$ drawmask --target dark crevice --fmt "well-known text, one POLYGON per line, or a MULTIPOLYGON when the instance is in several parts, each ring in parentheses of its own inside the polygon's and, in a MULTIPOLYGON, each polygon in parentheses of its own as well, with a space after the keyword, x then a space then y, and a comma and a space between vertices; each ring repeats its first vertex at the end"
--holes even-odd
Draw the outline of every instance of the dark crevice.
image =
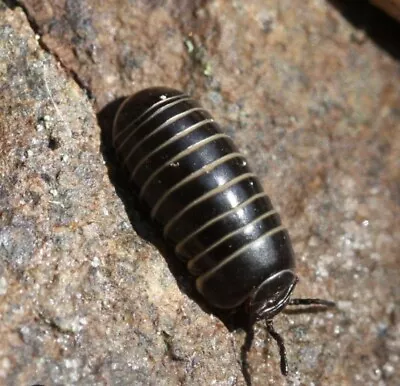
POLYGON ((52 150, 56 150, 57 149, 61 146, 59 142, 56 138, 52 137, 50 137, 48 143, 48 148, 52 150))
POLYGON ((12 10, 14 10, 18 5, 16 0, 3 0, 3 2, 5 5, 7 7, 12 10))
POLYGON ((366 35, 380 47, 383 49, 396 59, 400 59, 400 46, 399 42, 400 34, 400 24, 393 18, 367 1, 353 1, 353 2, 342 0, 328 0, 346 19, 356 27, 364 31, 366 35))
POLYGON ((57 53, 53 52, 43 41, 42 36, 42 32, 41 28, 34 18, 27 9, 24 4, 17 0, 6 0, 6 6, 9 2, 9 8, 14 9, 18 6, 21 8, 27 18, 31 28, 36 35, 40 36, 38 42, 41 48, 53 56, 56 60, 62 67, 72 78, 81 89, 85 92, 89 99, 94 101, 95 98, 88 84, 80 77, 78 73, 71 69, 67 67, 57 53))
POLYGON ((162 337, 164 341, 164 343, 166 347, 166 352, 169 358, 173 361, 174 361, 184 362, 188 360, 177 350, 176 349, 173 342, 173 336, 166 332, 167 331, 162 331, 162 337))
POLYGON ((66 329, 58 324, 54 319, 46 316, 44 312, 38 310, 37 314, 37 318, 52 329, 53 330, 58 333, 65 334, 72 336, 75 334, 72 330, 66 329))

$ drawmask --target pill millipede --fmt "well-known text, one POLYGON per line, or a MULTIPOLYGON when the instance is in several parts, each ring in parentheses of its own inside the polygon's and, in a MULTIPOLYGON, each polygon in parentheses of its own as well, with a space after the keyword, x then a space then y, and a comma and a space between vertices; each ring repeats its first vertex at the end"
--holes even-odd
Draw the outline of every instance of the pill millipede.
POLYGON ((321 299, 292 299, 291 296, 298 280, 295 271, 295 258, 288 233, 245 157, 241 154, 229 136, 224 133, 209 113, 187 94, 171 88, 153 87, 141 91, 124 99, 115 116, 112 131, 112 141, 118 160, 129 176, 129 182, 149 211, 152 220, 160 225, 165 241, 172 245, 177 258, 184 262, 188 271, 195 279, 196 288, 208 304, 218 309, 233 310, 242 307, 246 310, 249 329, 260 320, 266 321, 267 331, 277 343, 280 353, 282 374, 287 375, 288 367, 283 337, 273 327, 273 318, 287 306, 316 305, 331 308, 335 303, 321 299))

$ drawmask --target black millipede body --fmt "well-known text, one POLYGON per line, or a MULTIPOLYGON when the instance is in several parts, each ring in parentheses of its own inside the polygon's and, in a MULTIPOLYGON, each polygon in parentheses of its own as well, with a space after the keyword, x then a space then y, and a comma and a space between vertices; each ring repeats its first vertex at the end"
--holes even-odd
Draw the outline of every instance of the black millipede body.
POLYGON ((164 239, 174 246, 176 255, 186 262, 188 271, 196 277, 196 288, 212 306, 222 309, 235 309, 243 304, 248 311, 250 324, 264 318, 267 322, 268 330, 280 346, 282 373, 287 374, 286 358, 282 339, 274 330, 270 320, 288 304, 321 304, 329 307, 333 303, 317 299, 289 299, 296 284, 295 261, 288 233, 256 176, 251 170, 245 158, 238 150, 228 135, 224 134, 208 112, 186 94, 173 89, 159 87, 146 89, 124 100, 115 117, 113 129, 113 143, 118 157, 128 171, 130 180, 137 190, 140 198, 150 208, 151 218, 162 226, 164 239))

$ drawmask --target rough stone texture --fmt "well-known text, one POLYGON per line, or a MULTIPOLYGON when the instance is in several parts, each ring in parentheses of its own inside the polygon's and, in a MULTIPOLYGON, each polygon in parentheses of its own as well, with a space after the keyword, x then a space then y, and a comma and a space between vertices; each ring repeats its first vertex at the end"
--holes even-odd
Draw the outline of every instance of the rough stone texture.
POLYGON ((7 10, 2 6, 0 21, 0 64, 1 72, 0 165, 1 169, 0 206, 0 385, 60 384, 141 384, 174 385, 184 382, 197 384, 201 379, 214 379, 222 384, 231 384, 241 376, 236 360, 238 353, 232 347, 233 338, 216 318, 207 314, 180 292, 163 259, 150 244, 135 235, 124 209, 111 184, 100 149, 100 132, 93 109, 82 91, 49 54, 41 49, 21 9, 7 10))
POLYGON ((339 309, 325 313, 282 314, 276 318, 276 327, 286 338, 291 374, 285 379, 280 375, 276 347, 268 341, 262 325, 257 326, 254 344, 248 358, 253 385, 396 385, 400 366, 399 286, 400 208, 400 64, 361 29, 352 26, 331 2, 312 0, 298 2, 295 8, 290 0, 214 1, 125 1, 75 0, 41 1, 23 0, 23 8, 0 5, 0 337, 0 384, 66 384, 243 385, 244 381, 239 362, 244 333, 228 331, 224 324, 179 289, 168 265, 156 248, 137 235, 146 226, 139 207, 132 206, 133 228, 111 182, 100 148, 100 131, 94 114, 114 99, 150 85, 167 85, 185 89, 201 99, 247 155, 291 232, 298 259, 299 284, 295 296, 315 296, 337 300, 339 309), (93 103, 85 97, 84 86, 95 99, 93 103))

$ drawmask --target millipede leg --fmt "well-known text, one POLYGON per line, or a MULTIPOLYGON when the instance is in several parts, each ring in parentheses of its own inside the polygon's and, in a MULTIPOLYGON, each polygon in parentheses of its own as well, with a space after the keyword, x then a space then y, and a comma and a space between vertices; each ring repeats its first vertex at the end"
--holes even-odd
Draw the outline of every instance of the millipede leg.
POLYGON ((242 373, 246 383, 246 385, 250 386, 252 385, 250 372, 249 371, 248 354, 252 345, 252 344, 254 337, 254 330, 252 325, 251 325, 246 332, 246 336, 245 341, 241 349, 241 359, 242 373))
POLYGON ((314 298, 316 299, 306 298, 296 299, 298 298, 294 299, 290 299, 288 303, 287 304, 288 306, 305 305, 321 305, 327 307, 334 307, 336 306, 335 302, 322 299, 314 298))
POLYGON ((274 329, 273 324, 271 320, 268 320, 266 325, 267 327, 267 331, 276 342, 278 346, 281 360, 280 361, 280 365, 282 374, 285 376, 288 374, 288 364, 287 360, 286 349, 284 344, 284 340, 280 334, 274 329))

